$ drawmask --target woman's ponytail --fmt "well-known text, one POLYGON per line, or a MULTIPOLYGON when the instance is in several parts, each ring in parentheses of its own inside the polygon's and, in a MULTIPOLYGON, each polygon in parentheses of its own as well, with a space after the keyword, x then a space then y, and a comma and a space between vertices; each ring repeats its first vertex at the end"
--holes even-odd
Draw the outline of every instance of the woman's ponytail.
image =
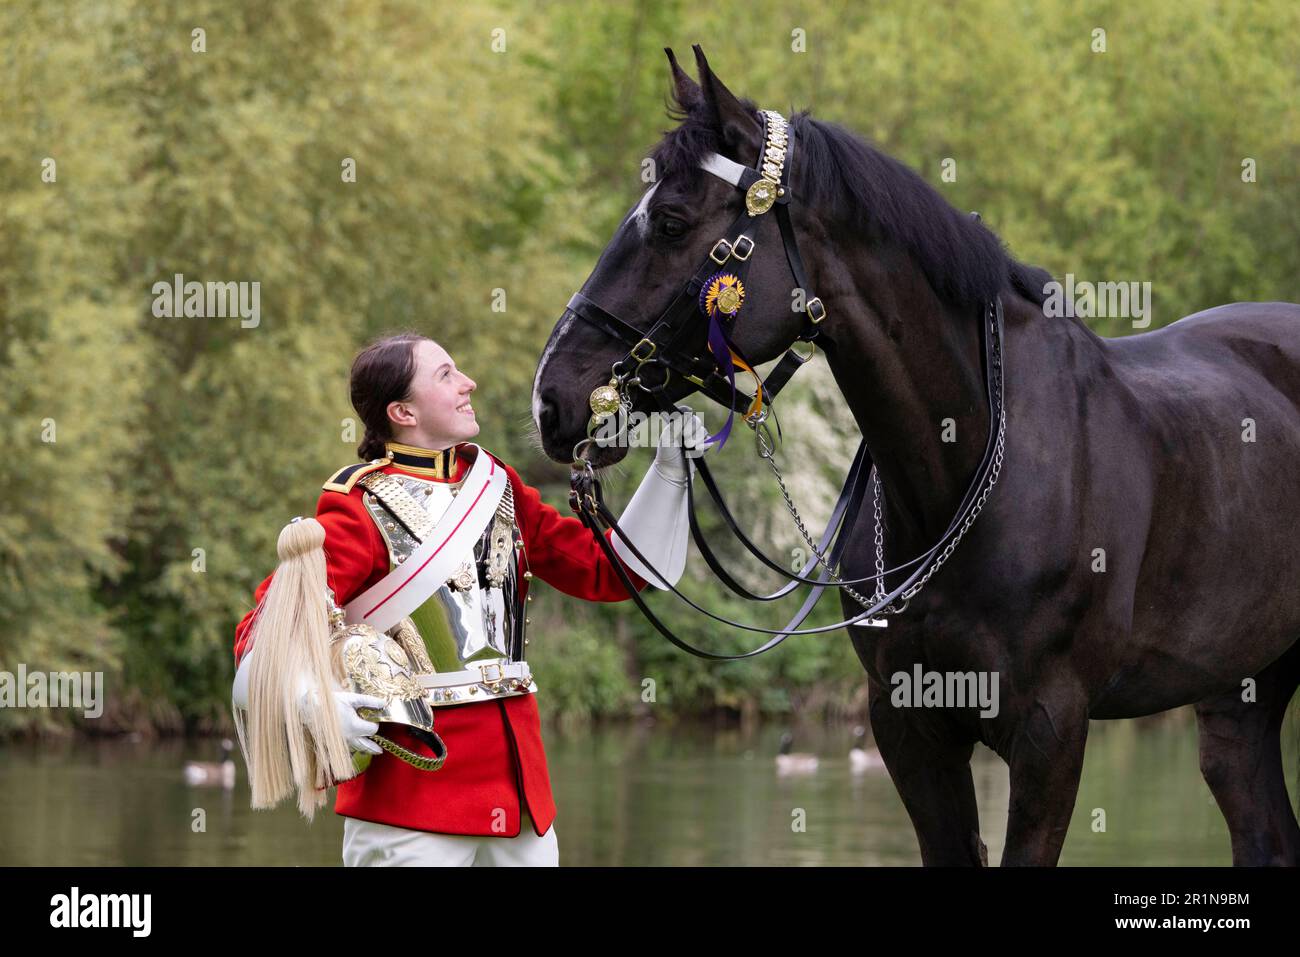
POLYGON ((353 361, 350 379, 351 403, 363 422, 365 432, 356 452, 363 461, 371 461, 385 455, 385 443, 393 439, 392 426, 386 410, 391 402, 408 400, 416 367, 415 346, 428 338, 415 332, 406 332, 377 339, 360 352, 353 361))

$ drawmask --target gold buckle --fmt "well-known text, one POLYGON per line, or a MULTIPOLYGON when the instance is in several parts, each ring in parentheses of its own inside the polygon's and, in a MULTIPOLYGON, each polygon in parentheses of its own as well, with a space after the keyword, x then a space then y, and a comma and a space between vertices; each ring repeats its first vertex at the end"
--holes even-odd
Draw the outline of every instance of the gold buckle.
POLYGON ((719 265, 725 265, 728 260, 733 255, 733 249, 731 243, 724 238, 717 241, 709 253, 710 258, 719 265), (720 248, 725 250, 724 254, 719 258, 718 252, 720 248))
POLYGON ((654 354, 657 348, 655 343, 647 338, 644 338, 632 347, 631 354, 632 358, 641 363, 648 361, 654 354), (638 351, 643 345, 649 345, 649 352, 642 356, 638 351))
POLYGON ((805 312, 814 325, 819 323, 826 317, 826 309, 819 297, 815 297, 806 303, 805 308, 805 312), (816 308, 814 310, 814 303, 816 308))
POLYGON ((753 240, 745 234, 740 234, 732 246, 732 257, 740 261, 746 261, 750 256, 754 250, 755 244, 753 240), (742 244, 743 242, 744 254, 741 254, 742 244))
POLYGON ((497 663, 491 663, 480 666, 481 676, 480 683, 487 687, 491 692, 496 693, 499 689, 501 684, 504 679, 503 672, 501 665, 497 663), (491 677, 488 676, 488 669, 496 669, 496 677, 491 677))

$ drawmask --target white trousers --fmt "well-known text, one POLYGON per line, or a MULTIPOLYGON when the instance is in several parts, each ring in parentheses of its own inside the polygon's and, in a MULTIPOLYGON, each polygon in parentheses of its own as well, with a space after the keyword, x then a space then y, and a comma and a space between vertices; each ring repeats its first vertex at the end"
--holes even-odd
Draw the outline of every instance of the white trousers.
POLYGON ((541 838, 535 834, 530 816, 526 810, 522 813, 521 832, 518 837, 502 837, 442 834, 398 827, 345 817, 343 845, 344 866, 558 866, 558 847, 554 823, 541 838))

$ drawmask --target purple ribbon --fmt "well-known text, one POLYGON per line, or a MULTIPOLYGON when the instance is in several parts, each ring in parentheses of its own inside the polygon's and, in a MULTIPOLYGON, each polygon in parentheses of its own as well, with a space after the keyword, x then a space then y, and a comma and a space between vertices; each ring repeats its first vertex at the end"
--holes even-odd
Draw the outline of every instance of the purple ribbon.
POLYGON ((715 315, 711 313, 708 317, 708 347, 729 383, 731 390, 731 400, 728 417, 722 429, 717 433, 708 437, 707 441, 717 440, 717 448, 721 448, 727 440, 731 431, 735 414, 734 401, 736 392, 734 367, 731 357, 731 345, 724 328, 715 315))

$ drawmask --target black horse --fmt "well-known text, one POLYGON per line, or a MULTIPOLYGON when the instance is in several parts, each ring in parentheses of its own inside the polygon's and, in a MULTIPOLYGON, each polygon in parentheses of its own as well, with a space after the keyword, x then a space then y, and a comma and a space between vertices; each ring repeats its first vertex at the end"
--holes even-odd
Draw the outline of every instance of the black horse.
MULTIPOLYGON (((948 563, 885 629, 850 627, 852 642, 868 674, 871 721, 877 744, 913 822, 925 864, 981 864, 985 859, 969 762, 976 740, 996 751, 1010 767, 1010 808, 1003 864, 1056 864, 1073 810, 1090 719, 1126 718, 1196 704, 1202 771, 1228 823, 1235 864, 1300 864, 1300 833, 1284 783, 1280 736, 1283 714, 1300 678, 1300 538, 1300 307, 1287 303, 1233 303, 1192 315, 1155 332, 1103 339, 1076 319, 1044 314, 1046 272, 1015 262, 988 228, 953 208, 915 173, 839 127, 800 114, 793 117, 792 216, 810 282, 828 309, 819 342, 882 478, 889 565, 926 551, 944 533, 983 454, 990 425, 980 347, 981 310, 999 296, 1005 310, 1005 459, 999 483, 948 563), (892 706, 891 675, 926 671, 998 674, 1001 700, 997 716, 981 717, 979 709, 892 706)), ((759 113, 718 81, 697 47, 698 86, 671 60, 679 123, 653 151, 659 187, 614 234, 581 293, 642 329, 649 327, 741 209, 742 194, 698 165, 712 151, 751 167, 763 144, 759 113)), ((547 343, 535 380, 534 413, 546 454, 565 463, 587 431, 589 397, 626 347, 566 310, 547 343)), ((772 216, 758 219, 746 303, 734 326, 734 343, 754 363, 775 359, 800 334, 802 316, 791 310, 791 275, 772 216)), ((844 577, 870 576, 875 567, 871 509, 864 508, 842 562, 844 577)), ((587 457, 597 468, 621 458, 623 449, 594 447, 587 457)), ((704 318, 687 346, 705 349, 704 318)), ((673 380, 673 399, 688 395, 692 386, 673 380)), ((863 610, 844 595, 846 613, 863 610)))

